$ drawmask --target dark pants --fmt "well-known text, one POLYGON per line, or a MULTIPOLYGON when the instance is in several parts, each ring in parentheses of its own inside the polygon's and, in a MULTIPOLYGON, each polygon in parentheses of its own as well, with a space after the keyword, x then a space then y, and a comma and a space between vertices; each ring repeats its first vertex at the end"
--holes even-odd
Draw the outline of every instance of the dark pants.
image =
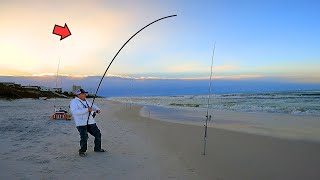
POLYGON ((93 136, 95 137, 94 143, 95 143, 94 151, 97 151, 101 149, 101 134, 99 129, 96 124, 90 124, 86 126, 77 126, 78 132, 79 130, 80 138, 80 147, 79 152, 86 152, 87 148, 87 143, 88 135, 87 131, 88 132, 93 136))

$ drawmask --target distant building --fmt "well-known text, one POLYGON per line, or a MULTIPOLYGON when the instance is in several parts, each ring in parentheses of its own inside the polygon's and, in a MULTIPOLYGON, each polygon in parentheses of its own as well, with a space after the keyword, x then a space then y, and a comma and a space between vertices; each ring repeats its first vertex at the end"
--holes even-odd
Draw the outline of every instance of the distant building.
POLYGON ((53 88, 51 89, 55 92, 61 93, 62 92, 62 88, 53 88))
POLYGON ((0 85, 9 86, 13 86, 11 87, 15 86, 15 83, 13 82, 0 82, 0 85))
POLYGON ((29 89, 41 90, 40 89, 40 87, 38 86, 32 86, 28 85, 30 86, 22 86, 22 88, 29 89))
POLYGON ((45 91, 46 92, 50 91, 50 88, 44 86, 40 86, 40 91, 45 91))
POLYGON ((79 89, 81 89, 81 86, 79 86, 73 85, 72 88, 72 93, 74 93, 79 89))

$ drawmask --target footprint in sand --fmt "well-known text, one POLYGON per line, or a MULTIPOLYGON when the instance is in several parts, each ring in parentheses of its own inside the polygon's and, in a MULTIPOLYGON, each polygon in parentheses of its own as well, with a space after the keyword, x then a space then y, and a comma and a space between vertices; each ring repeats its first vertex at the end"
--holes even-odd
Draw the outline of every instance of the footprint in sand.
POLYGON ((48 143, 45 144, 45 146, 49 146, 53 144, 53 143, 48 142, 48 143))
POLYGON ((15 149, 11 150, 11 152, 17 152, 21 150, 19 149, 15 149))
POLYGON ((26 156, 21 158, 16 159, 19 161, 24 161, 33 163, 38 164, 46 164, 50 162, 51 161, 47 159, 43 159, 39 156, 35 155, 28 155, 30 156, 26 156))
POLYGON ((38 164, 46 164, 50 163, 50 160, 46 159, 42 160, 39 160, 34 163, 38 164))
POLYGON ((24 149, 29 149, 33 147, 34 146, 26 146, 21 148, 23 149, 26 150, 24 149))
POLYGON ((25 156, 21 158, 19 158, 16 160, 23 161, 32 161, 40 157, 41 156, 32 155, 28 155, 30 156, 25 156))
POLYGON ((54 170, 47 168, 49 167, 44 167, 43 169, 39 171, 39 172, 47 174, 48 173, 52 173, 54 170))
POLYGON ((66 156, 57 156, 53 159, 66 159, 68 157, 66 156))

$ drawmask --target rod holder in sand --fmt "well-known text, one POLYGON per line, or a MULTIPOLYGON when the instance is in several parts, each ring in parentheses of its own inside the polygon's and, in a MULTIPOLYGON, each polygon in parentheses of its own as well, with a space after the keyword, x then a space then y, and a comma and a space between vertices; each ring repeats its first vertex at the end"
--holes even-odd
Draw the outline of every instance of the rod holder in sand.
POLYGON ((206 153, 206 149, 207 137, 208 125, 208 121, 212 120, 211 119, 211 115, 209 115, 210 102, 211 94, 211 83, 213 71, 213 62, 215 51, 215 44, 217 43, 214 43, 213 54, 212 52, 211 66, 211 70, 209 84, 208 97, 207 108, 206 117, 206 121, 204 127, 205 127, 204 134, 204 144, 203 155, 207 154, 206 153))
POLYGON ((208 121, 212 120, 211 119, 211 115, 207 116, 206 117, 206 124, 203 126, 205 126, 204 137, 204 144, 203 155, 206 155, 206 148, 207 134, 208 121))

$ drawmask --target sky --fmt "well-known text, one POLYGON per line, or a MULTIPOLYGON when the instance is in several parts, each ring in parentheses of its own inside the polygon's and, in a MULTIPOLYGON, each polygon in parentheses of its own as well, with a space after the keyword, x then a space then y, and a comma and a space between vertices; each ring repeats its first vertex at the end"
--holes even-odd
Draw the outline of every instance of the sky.
POLYGON ((152 21, 165 16, 176 14, 177 16, 153 24, 134 37, 120 53, 110 68, 108 76, 160 79, 204 79, 209 77, 214 43, 216 42, 213 69, 214 78, 239 80, 248 79, 271 79, 277 81, 311 83, 320 83, 320 23, 320 0, 212 0, 208 1, 170 0, 89 0, 67 1, 32 0, 28 1, 20 0, 0 0, 0 76, 39 76, 56 74, 59 60, 60 64, 59 74, 74 77, 101 76, 116 53, 125 42, 138 30, 152 21), (59 36, 52 34, 53 28, 55 24, 63 26, 66 22, 72 35, 61 41, 59 36))

